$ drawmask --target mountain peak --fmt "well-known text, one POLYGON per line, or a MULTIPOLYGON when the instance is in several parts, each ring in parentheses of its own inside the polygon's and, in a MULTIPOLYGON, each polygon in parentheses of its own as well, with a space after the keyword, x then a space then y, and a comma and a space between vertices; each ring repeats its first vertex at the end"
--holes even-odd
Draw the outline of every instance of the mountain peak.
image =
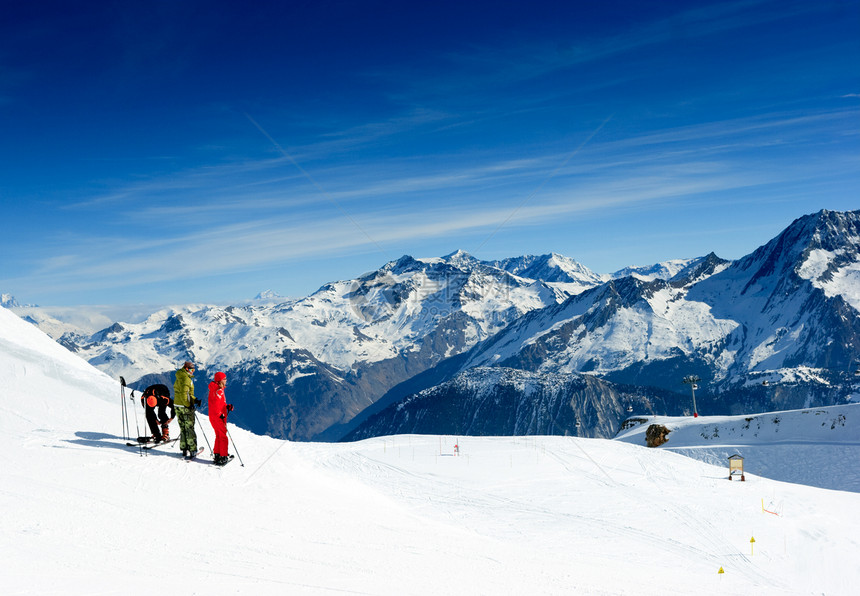
POLYGON ((15 297, 10 294, 4 293, 0 295, 0 306, 7 308, 15 308, 20 306, 15 297))
POLYGON ((620 278, 630 276, 634 276, 644 280, 651 281, 657 279, 669 280, 680 274, 684 271, 695 266, 706 257, 700 257, 689 259, 673 259, 646 266, 630 266, 617 271, 610 276, 614 278, 620 278))
POLYGON ((603 281, 599 276, 583 265, 571 258, 553 252, 545 255, 528 255, 500 260, 489 263, 491 265, 521 277, 549 282, 576 283, 588 286, 596 285, 603 281))
POLYGON ((775 238, 738 262, 739 269, 746 271, 754 270, 749 283, 749 287, 771 276, 782 278, 793 273, 807 279, 830 275, 835 269, 860 262, 860 211, 840 212, 822 210, 817 213, 806 215, 795 220, 775 238))
POLYGON ((285 297, 269 289, 267 289, 257 294, 254 300, 259 301, 263 301, 280 300, 285 298, 285 297))
POLYGON ((463 250, 459 249, 449 254, 444 256, 443 260, 452 264, 460 266, 461 265, 473 265, 479 262, 474 256, 463 250))
POLYGON ((4 293, 0 295, 0 306, 7 308, 37 307, 39 305, 31 304, 20 304, 12 294, 4 293))
POLYGON ((719 258, 713 251, 707 255, 698 259, 694 259, 686 266, 669 279, 670 282, 683 285, 697 282, 726 268, 731 264, 731 261, 719 258))

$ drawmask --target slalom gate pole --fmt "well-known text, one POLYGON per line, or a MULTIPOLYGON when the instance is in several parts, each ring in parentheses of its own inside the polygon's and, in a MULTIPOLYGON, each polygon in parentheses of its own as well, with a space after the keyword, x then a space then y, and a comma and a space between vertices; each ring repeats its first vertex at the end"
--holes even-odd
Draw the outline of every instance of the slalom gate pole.
POLYGON ((202 423, 199 423, 199 422, 196 409, 193 409, 196 424, 200 426, 201 428, 201 433, 203 436, 207 444, 207 448, 208 446, 210 450, 210 453, 214 453, 206 435, 204 431, 203 432, 203 427, 202 423))
MULTIPOLYGON (((235 451, 238 458, 242 467, 244 467, 244 463, 241 457, 236 448, 235 443, 232 438, 232 437, 229 432, 229 429, 227 429, 227 434, 234 451, 235 451)), ((226 427, 226 419, 225 421, 225 429, 226 427)))

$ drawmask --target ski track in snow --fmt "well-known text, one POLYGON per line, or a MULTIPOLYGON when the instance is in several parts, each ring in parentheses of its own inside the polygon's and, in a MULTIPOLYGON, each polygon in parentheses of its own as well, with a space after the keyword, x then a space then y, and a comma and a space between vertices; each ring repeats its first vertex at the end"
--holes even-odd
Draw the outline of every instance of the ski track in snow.
MULTIPOLYGON (((714 561, 730 559, 742 567, 744 574, 757 581, 773 586, 783 586, 779 578, 767 576, 750 565, 749 558, 741 552, 737 546, 729 542, 698 508, 680 506, 665 498, 662 483, 676 479, 655 471, 647 459, 636 458, 642 476, 654 490, 647 492, 616 482, 612 491, 622 494, 632 502, 647 500, 649 506, 657 507, 677 520, 689 543, 670 537, 660 537, 639 528, 627 520, 615 521, 618 511, 606 517, 606 511, 583 513, 558 509, 558 502, 544 508, 534 503, 534 496, 530 493, 527 501, 493 494, 501 487, 482 487, 480 491, 471 491, 450 481, 443 484, 447 487, 457 487, 457 500, 471 512, 458 518, 469 527, 482 527, 494 518, 493 511, 503 511, 523 518, 516 528, 533 528, 543 525, 550 528, 562 519, 564 524, 590 528, 597 533, 607 534, 613 540, 635 541, 643 551, 655 547, 655 543, 668 554, 679 557, 692 556, 714 561)), ((389 492, 402 496, 405 485, 416 483, 416 487, 405 490, 408 495, 424 495, 431 489, 439 490, 440 481, 430 482, 425 476, 404 471, 401 467, 382 461, 365 453, 351 453, 338 456, 338 462, 326 461, 327 467, 343 470, 361 469, 362 474, 389 492)), ((451 518, 452 502, 436 497, 416 498, 415 506, 425 513, 451 518)), ((568 453, 563 457, 555 451, 544 451, 544 455, 559 465, 565 473, 553 479, 565 487, 582 474, 583 470, 571 467, 567 462, 568 453)), ((528 541, 529 534, 519 530, 512 538, 528 541)), ((406 450, 427 449, 428 444, 409 445, 406 450)), ((602 482, 602 474, 585 472, 587 476, 602 482)), ((402 446, 397 457, 402 458, 402 446)), ((436 456, 437 467, 441 460, 436 456)))

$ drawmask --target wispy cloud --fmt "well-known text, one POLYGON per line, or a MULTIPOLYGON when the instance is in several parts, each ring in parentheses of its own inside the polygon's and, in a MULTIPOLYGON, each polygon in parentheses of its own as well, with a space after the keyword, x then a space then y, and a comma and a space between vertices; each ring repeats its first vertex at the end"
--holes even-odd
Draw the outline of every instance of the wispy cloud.
MULTIPOLYGON (((63 208, 81 211, 111 207, 125 210, 126 221, 143 225, 161 221, 162 227, 184 227, 183 218, 191 218, 197 224, 210 225, 225 217, 254 217, 254 211, 274 217, 288 210, 295 218, 331 200, 348 213, 366 211, 366 201, 395 200, 410 201, 410 197, 435 195, 434 200, 442 204, 454 203, 481 190, 505 197, 522 197, 561 162, 565 153, 545 152, 524 157, 502 157, 491 151, 471 151, 467 154, 441 153, 420 158, 408 156, 375 158, 363 157, 354 164, 347 152, 342 159, 316 163, 313 158, 375 142, 378 138, 404 130, 446 120, 444 114, 424 112, 329 133, 314 143, 291 148, 295 155, 208 165, 121 186, 63 208), (310 169, 314 183, 292 164, 292 159, 310 169)), ((843 110, 814 113, 775 113, 674 127, 611 140, 598 137, 586 151, 565 167, 562 176, 590 176, 623 168, 669 163, 682 166, 686 162, 700 162, 797 141, 798 136, 821 137, 822 127, 840 128, 857 116, 856 111, 843 110)), ((261 146, 269 142, 261 136, 261 146)))
MULTIPOLYGON (((602 179, 568 187, 548 189, 539 199, 517 210, 515 219, 510 217, 516 201, 462 202, 456 205, 386 205, 364 210, 357 218, 363 230, 359 230, 347 219, 338 215, 323 219, 312 213, 284 214, 278 217, 253 218, 190 231, 184 234, 164 236, 155 235, 139 242, 118 244, 117 238, 89 235, 74 242, 64 237, 64 253, 44 258, 28 280, 37 286, 50 284, 56 291, 174 283, 187 278, 191 271, 196 278, 266 269, 271 266, 309 258, 346 255, 357 250, 373 250, 364 232, 382 247, 406 245, 420 240, 469 234, 476 245, 464 247, 474 250, 483 237, 504 222, 509 229, 537 226, 569 218, 689 199, 698 195, 749 187, 768 183, 768 177, 760 173, 726 174, 715 164, 687 164, 686 169, 666 166, 656 170, 641 168, 623 178, 602 179)), ((399 256, 396 252, 380 256, 384 259, 399 256)))

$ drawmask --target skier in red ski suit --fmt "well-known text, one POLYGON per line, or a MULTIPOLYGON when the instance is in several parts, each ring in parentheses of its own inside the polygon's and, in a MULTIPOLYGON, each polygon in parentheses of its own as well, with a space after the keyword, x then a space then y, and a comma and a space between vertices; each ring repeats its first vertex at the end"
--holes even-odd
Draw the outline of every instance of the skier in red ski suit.
POLYGON ((214 455, 214 463, 220 465, 226 463, 229 459, 228 455, 227 414, 234 409, 232 404, 227 404, 224 389, 226 385, 226 373, 218 371, 214 376, 213 381, 209 383, 208 409, 209 419, 216 436, 213 449, 214 455))

